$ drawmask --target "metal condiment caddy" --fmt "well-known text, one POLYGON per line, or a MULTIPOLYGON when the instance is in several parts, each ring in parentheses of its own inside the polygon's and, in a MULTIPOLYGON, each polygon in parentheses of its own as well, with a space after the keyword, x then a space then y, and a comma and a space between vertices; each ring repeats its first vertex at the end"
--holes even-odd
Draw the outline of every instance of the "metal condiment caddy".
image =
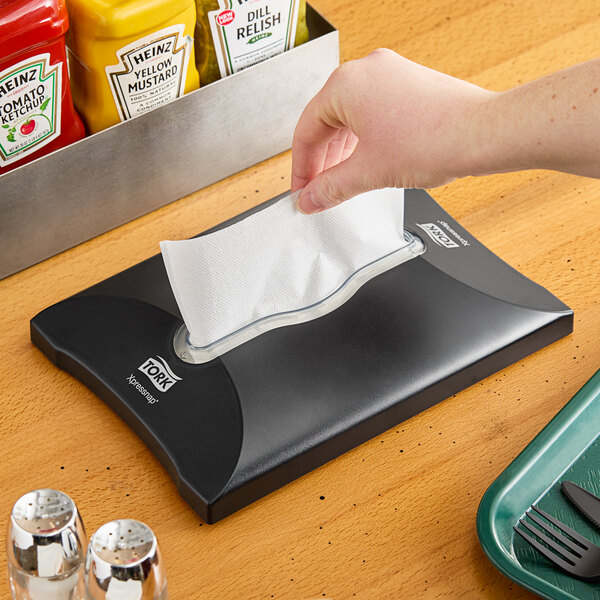
POLYGON ((339 38, 337 30, 309 5, 306 13, 311 38, 307 43, 188 94, 137 118, 123 122, 0 176, 0 279, 255 164, 290 148, 295 125, 304 107, 322 86, 339 62, 339 38))

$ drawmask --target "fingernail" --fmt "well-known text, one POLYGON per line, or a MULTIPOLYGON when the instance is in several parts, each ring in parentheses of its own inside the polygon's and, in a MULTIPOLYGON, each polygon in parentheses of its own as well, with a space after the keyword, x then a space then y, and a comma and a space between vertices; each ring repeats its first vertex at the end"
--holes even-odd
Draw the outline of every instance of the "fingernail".
POLYGON ((324 207, 319 204, 315 202, 315 197, 311 191, 306 191, 301 194, 298 204, 298 208, 302 213, 307 215, 322 211, 324 207))

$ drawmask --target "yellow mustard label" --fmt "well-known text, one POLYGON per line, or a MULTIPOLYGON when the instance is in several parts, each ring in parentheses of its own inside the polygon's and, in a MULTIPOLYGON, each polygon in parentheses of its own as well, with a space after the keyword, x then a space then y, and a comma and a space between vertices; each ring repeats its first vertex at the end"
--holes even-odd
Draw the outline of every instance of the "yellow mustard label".
POLYGON ((162 29, 121 48, 116 54, 119 64, 106 66, 106 73, 117 109, 121 120, 127 120, 171 101, 184 94, 187 69, 193 46, 193 39, 185 34, 185 26, 181 24, 162 29))
POLYGON ((67 44, 69 52, 70 82, 76 108, 84 120, 89 132, 94 133, 147 112, 199 87, 198 71, 195 66, 193 37, 196 24, 196 12, 194 0, 79 0, 67 0, 70 22, 67 44))

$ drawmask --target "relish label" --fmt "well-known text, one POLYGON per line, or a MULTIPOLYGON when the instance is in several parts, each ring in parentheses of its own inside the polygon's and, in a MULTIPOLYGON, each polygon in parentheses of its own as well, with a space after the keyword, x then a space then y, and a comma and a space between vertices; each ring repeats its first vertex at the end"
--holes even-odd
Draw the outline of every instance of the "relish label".
POLYGON ((190 56, 193 48, 193 39, 189 36, 184 35, 185 26, 181 24, 168 27, 138 40, 120 49, 117 53, 119 64, 106 66, 106 72, 115 103, 121 120, 127 120, 171 101, 183 95, 190 56))
POLYGON ((61 86, 62 64, 50 65, 50 54, 41 54, 14 65, 0 73, 0 166, 7 165, 23 158, 49 143, 60 135, 60 125, 61 103, 60 98, 61 86))
POLYGON ((223 77, 242 70, 293 47, 295 39, 300 0, 218 0, 220 9, 208 12, 208 16, 220 72, 223 77))

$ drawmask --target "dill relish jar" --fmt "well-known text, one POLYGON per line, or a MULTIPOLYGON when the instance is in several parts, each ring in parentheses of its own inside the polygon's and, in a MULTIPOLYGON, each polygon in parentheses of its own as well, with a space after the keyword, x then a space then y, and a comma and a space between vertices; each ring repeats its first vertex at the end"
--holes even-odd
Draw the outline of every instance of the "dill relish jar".
POLYGON ((201 84, 204 85, 241 70, 308 41, 309 35, 306 19, 306 0, 195 0, 198 20, 196 38, 196 63, 200 76, 201 84))

